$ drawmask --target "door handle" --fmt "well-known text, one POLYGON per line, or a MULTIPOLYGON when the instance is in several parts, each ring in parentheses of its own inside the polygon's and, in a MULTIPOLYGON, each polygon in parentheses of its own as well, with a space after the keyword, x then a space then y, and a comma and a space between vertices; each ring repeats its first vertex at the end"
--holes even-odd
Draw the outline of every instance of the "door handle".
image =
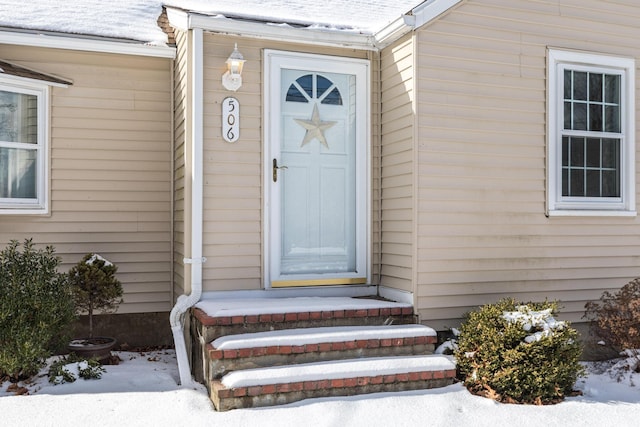
POLYGON ((278 176, 278 169, 283 169, 281 170, 288 169, 288 167, 283 165, 284 166, 278 166, 277 161, 278 160, 274 158, 272 164, 272 176, 273 182, 277 182, 278 176))

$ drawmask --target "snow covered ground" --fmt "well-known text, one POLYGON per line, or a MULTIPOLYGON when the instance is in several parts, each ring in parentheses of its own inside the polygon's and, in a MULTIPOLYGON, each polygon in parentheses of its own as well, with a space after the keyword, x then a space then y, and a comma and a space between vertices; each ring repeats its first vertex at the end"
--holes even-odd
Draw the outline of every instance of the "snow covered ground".
POLYGON ((502 404, 470 394, 459 384, 436 390, 395 393, 382 393, 356 397, 312 399, 280 407, 231 411, 223 413, 215 412, 202 386, 180 387, 176 385, 178 374, 174 351, 169 350, 144 353, 117 352, 122 361, 119 365, 105 367, 107 371, 100 380, 82 380, 55 386, 50 384, 45 374, 25 386, 30 394, 19 396, 7 392, 8 383, 0 384, 0 426, 139 426, 144 425, 165 426, 214 425, 218 427, 229 426, 387 426, 519 426, 613 426, 639 426, 640 410, 640 374, 624 374, 620 382, 611 377, 611 363, 588 363, 589 376, 576 385, 585 395, 571 398, 560 404, 540 407, 502 404))

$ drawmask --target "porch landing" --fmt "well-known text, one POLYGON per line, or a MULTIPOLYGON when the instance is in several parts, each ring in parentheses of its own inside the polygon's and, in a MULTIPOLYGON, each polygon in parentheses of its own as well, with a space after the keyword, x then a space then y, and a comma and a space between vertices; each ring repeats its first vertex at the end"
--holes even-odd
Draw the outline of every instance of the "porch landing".
POLYGON ((223 324, 243 323, 249 320, 261 321, 260 317, 268 321, 274 318, 279 319, 282 315, 289 318, 300 317, 295 315, 301 313, 321 313, 320 317, 334 317, 338 316, 347 317, 362 317, 383 315, 413 315, 413 308, 411 304, 401 303, 372 298, 334 297, 291 297, 287 298, 254 298, 232 299, 212 299, 199 301, 195 307, 199 309, 212 321, 223 324))
POLYGON ((222 336, 251 332, 258 332, 274 330, 319 327, 353 326, 392 324, 416 324, 413 307, 409 304, 371 298, 331 297, 291 297, 289 298, 255 298, 203 300, 196 304, 192 314, 200 328, 198 334, 208 343, 222 336))

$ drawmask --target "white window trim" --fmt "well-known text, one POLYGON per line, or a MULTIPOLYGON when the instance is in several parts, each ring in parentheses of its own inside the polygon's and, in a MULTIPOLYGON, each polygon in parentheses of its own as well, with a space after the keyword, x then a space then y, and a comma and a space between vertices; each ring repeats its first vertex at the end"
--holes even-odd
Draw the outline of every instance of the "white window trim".
POLYGON ((37 96, 38 131, 37 136, 38 153, 37 160, 38 175, 37 182, 37 201, 19 202, 15 201, 9 202, 0 202, 0 215, 40 215, 49 213, 49 160, 50 156, 49 149, 49 143, 50 85, 38 82, 31 79, 18 79, 11 76, 0 76, 0 90, 29 94, 37 96))
POLYGON ((547 80, 547 125, 547 216, 636 216, 635 191, 635 63, 634 59, 581 52, 552 49, 548 49, 547 80), (563 121, 559 115, 563 112, 562 96, 563 90, 563 79, 560 65, 569 64, 578 68, 586 68, 621 72, 623 82, 622 103, 621 181, 621 198, 615 201, 593 198, 578 201, 563 199, 561 189, 561 136, 563 121))

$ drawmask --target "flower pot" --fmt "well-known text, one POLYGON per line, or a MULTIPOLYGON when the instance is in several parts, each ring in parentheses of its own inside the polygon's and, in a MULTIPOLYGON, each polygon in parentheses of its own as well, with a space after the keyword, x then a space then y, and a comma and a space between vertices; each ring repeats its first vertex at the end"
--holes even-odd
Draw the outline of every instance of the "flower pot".
POLYGON ((70 352, 74 353, 78 356, 84 358, 94 358, 101 362, 108 360, 111 356, 111 351, 115 346, 117 342, 115 338, 107 337, 96 337, 92 338, 87 338, 75 339, 70 342, 67 347, 70 352))

